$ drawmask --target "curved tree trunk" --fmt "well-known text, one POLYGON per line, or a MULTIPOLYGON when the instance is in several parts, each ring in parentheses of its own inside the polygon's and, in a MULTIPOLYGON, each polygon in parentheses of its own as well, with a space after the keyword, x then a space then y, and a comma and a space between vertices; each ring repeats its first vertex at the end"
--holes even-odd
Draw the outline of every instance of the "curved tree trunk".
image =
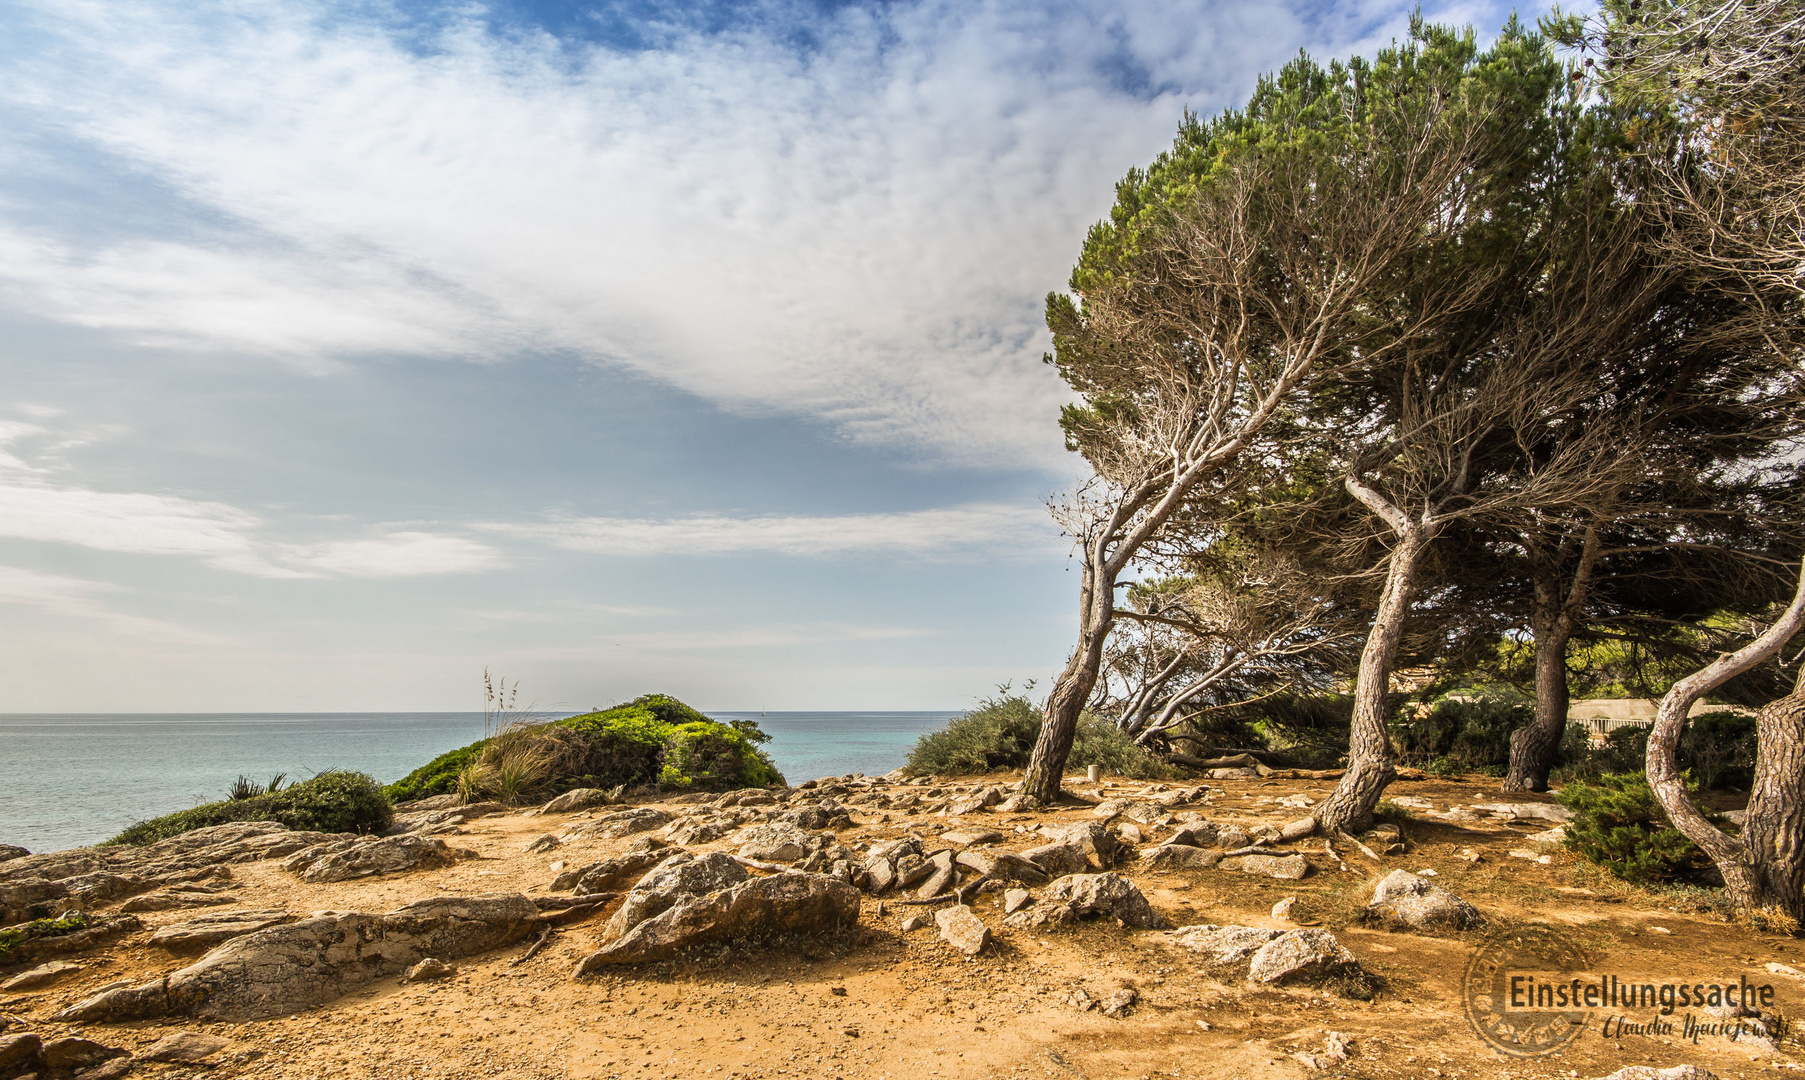
POLYGON ((1104 647, 1114 621, 1114 582, 1111 574, 1087 557, 1080 592, 1081 600, 1079 642, 1056 680, 1045 706, 1042 730, 1037 738, 1020 791, 1048 805, 1059 796, 1064 765, 1069 753, 1079 718, 1100 674, 1104 647))
POLYGON ((1770 705, 1761 713, 1755 782, 1740 841, 1730 837, 1707 820, 1693 804, 1677 764, 1677 744, 1691 706, 1711 690, 1775 655, 1805 622, 1805 569, 1802 565, 1800 584, 1789 606, 1766 632, 1736 652, 1725 654, 1675 684, 1661 700, 1647 746, 1645 777, 1676 829, 1704 850, 1721 874, 1734 907, 1748 912, 1775 905, 1792 912, 1800 910, 1799 876, 1798 794, 1805 785, 1805 732, 1801 732, 1799 692, 1770 705))
POLYGON ((1511 734, 1509 769, 1501 787, 1506 791, 1546 791, 1548 777, 1566 727, 1570 702, 1565 653, 1573 628, 1571 619, 1561 616, 1531 619, 1535 642, 1535 714, 1531 722, 1511 734))
POLYGON ((1373 625, 1362 653, 1355 686, 1348 766, 1333 793, 1311 813, 1323 830, 1360 829, 1369 825, 1381 794, 1397 774, 1386 726, 1386 703, 1390 675, 1412 599, 1418 562, 1430 539, 1429 529, 1399 517, 1392 522, 1400 537, 1389 558, 1386 583, 1373 625))

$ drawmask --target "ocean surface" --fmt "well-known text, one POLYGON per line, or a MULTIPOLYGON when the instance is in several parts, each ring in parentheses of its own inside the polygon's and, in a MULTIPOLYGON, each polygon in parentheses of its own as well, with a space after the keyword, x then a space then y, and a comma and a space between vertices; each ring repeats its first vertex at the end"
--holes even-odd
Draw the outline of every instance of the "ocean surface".
MULTIPOLYGON (((332 767, 364 771, 387 784, 444 752, 484 737, 483 713, 295 713, 291 714, 0 714, 0 843, 20 845, 36 852, 88 845, 110 838, 131 823, 222 798, 240 773, 262 784, 279 772, 296 781, 332 767)), ((855 772, 877 775, 897 768, 920 735, 943 725, 954 712, 751 712, 710 712, 716 720, 753 719, 773 738, 765 747, 790 782, 855 772)))

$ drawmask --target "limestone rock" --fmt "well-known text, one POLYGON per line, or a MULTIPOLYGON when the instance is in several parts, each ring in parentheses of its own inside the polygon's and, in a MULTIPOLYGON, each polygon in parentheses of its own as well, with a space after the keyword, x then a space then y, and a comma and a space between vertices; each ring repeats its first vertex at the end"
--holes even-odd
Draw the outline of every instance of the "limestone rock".
POLYGON ((990 940, 990 932, 988 928, 969 906, 957 904, 939 910, 934 914, 941 938, 954 948, 968 956, 978 955, 990 940))
POLYGON ((742 857, 771 862, 793 863, 805 859, 816 845, 814 837, 793 824, 786 822, 774 821, 749 827, 741 833, 738 852, 742 857))
POLYGON ((43 1044, 42 1054, 45 1065, 52 1074, 66 1075, 78 1069, 87 1069, 113 1059, 128 1056, 128 1051, 92 1040, 79 1037, 65 1037, 43 1044))
POLYGON ((138 1058, 147 1061, 192 1064, 199 1063, 217 1054, 231 1044, 227 1039, 202 1033, 188 1032, 178 1032, 165 1037, 142 1052, 138 1058))
POLYGON ((1250 957, 1269 942, 1281 935, 1279 930, 1235 925, 1219 926, 1211 923, 1181 928, 1172 932, 1170 936, 1174 943, 1191 951, 1205 954, 1211 962, 1221 964, 1237 963, 1250 957))
POLYGON ((0 863, 23 857, 32 854, 25 848, 20 846, 5 844, 0 844, 0 863))
POLYGON ((142 929, 143 922, 135 915, 121 915, 112 917, 88 918, 85 928, 66 934, 28 939, 18 943, 8 952, 8 964, 32 963, 49 957, 83 952, 107 944, 125 933, 142 929))
POLYGON ((454 977, 458 971, 457 966, 435 958, 428 957, 409 967, 402 975, 401 981, 409 983, 440 981, 454 977))
POLYGON ((1251 842, 1251 838, 1247 832, 1238 826, 1230 825, 1218 827, 1216 845, 1225 850, 1236 850, 1246 846, 1251 842))
POLYGON ((606 790, 594 788, 577 788, 565 792, 546 803, 541 809, 542 814, 567 814, 598 806, 608 805, 619 800, 612 799, 606 790))
POLYGON ((591 821, 578 824, 569 828, 559 838, 565 841, 578 840, 615 839, 660 828, 674 820, 673 814, 655 807, 637 807, 608 814, 591 821))
POLYGON ((927 860, 927 865, 931 868, 924 882, 917 891, 917 897, 924 899, 935 897, 947 891, 956 879, 955 860, 955 853, 950 850, 946 850, 936 853, 927 860))
POLYGON ((13 1077, 36 1072, 43 1067, 42 1040, 36 1033, 22 1033, 8 1036, 0 1036, 0 1076, 13 1077))
POLYGON ((140 913, 171 910, 194 907, 221 906, 238 903, 238 898, 232 895, 212 890, 204 890, 191 887, 178 887, 157 891, 132 898, 120 906, 119 910, 124 913, 140 913))
POLYGON ((361 839, 347 844, 337 844, 307 849, 290 856, 283 869, 298 873, 302 880, 309 883, 329 883, 410 870, 435 868, 454 864, 459 856, 440 839, 405 833, 399 836, 361 839))
POLYGON ((51 961, 16 975, 0 983, 0 990, 10 991, 26 989, 47 984, 65 974, 79 970, 80 965, 59 961, 51 961))
POLYGON ((661 862, 637 883, 611 918, 604 931, 604 938, 611 939, 622 937, 641 922, 654 917, 685 899, 709 893, 735 885, 749 877, 745 868, 725 853, 716 852, 699 857, 685 853, 673 855, 661 862))
POLYGON ((1140 854, 1144 868, 1150 871, 1163 871, 1187 869, 1206 869, 1215 867, 1223 859, 1223 851, 1174 843, 1169 843, 1144 850, 1140 854))
POLYGON ((1239 870, 1248 874, 1261 874, 1281 880, 1297 880, 1305 877, 1311 868, 1302 854, 1282 856, 1251 854, 1240 858, 1239 870))
POLYGON ((1009 915, 1004 920, 1005 925, 1022 929, 1037 929, 1048 925, 1061 926, 1077 922, 1081 915, 1075 905, 1068 901, 1058 903, 1040 902, 1009 915))
POLYGON ((1105 870, 1114 864, 1120 849, 1119 841, 1099 822, 1082 822, 1064 826, 1049 826, 1041 829, 1041 834, 1052 841, 1073 844, 1083 855, 1092 870, 1105 870))
POLYGON ((861 907, 860 891, 825 874, 787 873, 750 879, 723 890, 683 900, 658 915, 637 924, 628 933, 581 961, 577 974, 591 973, 611 964, 633 964, 667 959, 685 948, 702 943, 775 934, 825 935, 857 921, 861 907))
POLYGON ((346 912, 322 912, 296 922, 266 929, 227 941, 196 963, 143 985, 101 992, 64 1010, 58 1017, 65 1022, 106 1022, 179 1015, 251 1020, 283 1015, 336 999, 374 980, 396 974, 427 956, 454 958, 488 951, 522 940, 540 924, 536 906, 519 893, 426 899, 381 915, 346 912))
POLYGON ((1006 915, 1015 913, 1034 901, 1029 890, 1018 888, 1005 890, 1003 908, 1006 915))
POLYGON ((901 930, 906 933, 923 928, 931 924, 933 920, 929 914, 924 912, 918 912, 904 919, 901 925, 901 930))
POLYGON ((1138 887, 1131 881, 1114 872, 1068 875, 1053 882, 1047 892, 1052 899, 1068 901, 1080 915, 1099 914, 1117 918, 1130 927, 1160 929, 1170 925, 1155 913, 1138 887))
POLYGON ((1115 992, 1099 1003, 1099 1011, 1105 1016, 1116 1019, 1124 1019, 1130 1014, 1138 1000, 1138 994, 1133 988, 1125 988, 1115 992))
POLYGON ((943 834, 940 839, 945 843, 963 847, 969 847, 998 842, 1003 839, 1003 834, 993 829, 970 828, 950 831, 943 834))
POLYGON ((740 821, 730 816, 691 818, 672 823, 663 830, 661 837, 673 845, 687 846, 712 842, 739 827, 740 821))
POLYGON ((532 854, 550 851, 560 846, 561 842, 554 834, 542 834, 526 845, 523 849, 523 853, 532 854))
POLYGON ((957 854, 955 862, 981 875, 985 875, 1000 881, 1020 882, 1033 885, 1046 883, 1050 876, 1036 863, 1016 853, 997 849, 983 848, 966 850, 957 854))
POLYGON ((1069 842, 1061 841, 1032 848, 1022 853, 1023 857, 1029 860, 1049 875, 1054 876, 1088 872, 1101 867, 1094 867, 1079 846, 1069 842))
POLYGON ((1473 905, 1454 894, 1414 874, 1401 869, 1392 871, 1376 884, 1371 898, 1365 909, 1365 916, 1369 919, 1420 931, 1438 929, 1464 930, 1484 925, 1485 919, 1473 905))
POLYGON ((671 853, 668 849, 649 848, 630 852, 557 873, 549 887, 553 892, 572 891, 579 896, 607 891, 631 876, 642 873, 668 858, 671 853))
POLYGON ((1686 1064, 1662 1069, 1641 1065, 1624 1067, 1600 1080, 1717 1080, 1716 1075, 1697 1065, 1686 1064))
POLYGON ((1357 968, 1357 958, 1350 952, 1328 931, 1318 928, 1304 928, 1284 932, 1262 946, 1253 955, 1250 962, 1249 980, 1262 983, 1281 983, 1327 977, 1357 968))
POLYGON ((218 913, 161 927, 152 934, 149 945, 177 954, 203 952, 234 938, 295 921, 296 917, 280 910, 218 913))
POLYGON ((849 814, 831 799, 823 799, 819 805, 804 805, 778 814, 775 820, 785 822, 810 832, 835 831, 851 827, 853 823, 849 814))

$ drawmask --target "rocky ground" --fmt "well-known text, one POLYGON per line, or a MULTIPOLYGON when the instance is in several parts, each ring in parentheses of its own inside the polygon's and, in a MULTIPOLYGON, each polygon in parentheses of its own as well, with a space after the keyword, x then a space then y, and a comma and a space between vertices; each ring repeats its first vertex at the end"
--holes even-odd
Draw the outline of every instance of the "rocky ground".
POLYGON ((1499 796, 1492 781, 1402 780, 1389 793, 1411 816, 1352 842, 1283 833, 1334 780, 1241 771, 1190 784, 1077 783, 1069 805, 1027 809, 1009 797, 1013 779, 833 778, 791 790, 606 806, 600 793, 573 793, 542 809, 413 805, 384 839, 291 833, 272 825, 220 826, 145 849, 98 849, 0 858, 0 922, 79 911, 54 932, 0 948, 0 1077, 662 1077, 1426 1077, 1601 1077, 1629 1066, 1700 1066, 1725 1079, 1799 1068, 1782 1022, 1805 996, 1805 943, 1722 921, 1685 893, 1637 891, 1610 881, 1557 847, 1561 809, 1543 796, 1499 796), (1772 983, 1777 1000, 1738 1037, 1604 1033, 1605 1009, 1567 1049, 1539 1058, 1509 1058, 1484 1044, 1465 1019, 1461 980, 1486 935, 1545 923, 1622 979, 1772 983))

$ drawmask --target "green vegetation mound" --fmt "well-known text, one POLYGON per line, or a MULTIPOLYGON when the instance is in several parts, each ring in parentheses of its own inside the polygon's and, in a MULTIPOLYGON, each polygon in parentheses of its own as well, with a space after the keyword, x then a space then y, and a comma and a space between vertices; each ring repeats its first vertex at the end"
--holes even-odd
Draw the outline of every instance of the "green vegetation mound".
MULTIPOLYGON (((1005 694, 983 701, 977 708, 952 719, 945 728, 923 735, 909 754, 905 770, 912 774, 971 774, 1025 768, 1043 722, 1040 708, 1023 695, 1005 694)), ((1167 778, 1177 775, 1177 770, 1145 751, 1108 719, 1086 711, 1080 718, 1066 767, 1080 769, 1096 763, 1108 773, 1141 779, 1167 778)))
POLYGON ((1564 827, 1566 845, 1619 878, 1639 884, 1715 883, 1715 871, 1700 849, 1673 827, 1643 775, 1631 772, 1600 775, 1594 784, 1578 780, 1567 784, 1557 796, 1560 803, 1573 811, 1573 817, 1564 827))
POLYGON ((360 772, 330 770, 275 792, 206 804, 135 824, 105 843, 110 844, 146 845, 199 828, 241 821, 274 821, 296 830, 369 833, 384 830, 393 820, 392 806, 383 789, 372 777, 360 772))
POLYGON ((769 740, 753 721, 717 722, 670 696, 652 694, 609 709, 542 723, 516 722, 491 737, 442 755, 386 788, 395 803, 455 792, 469 801, 490 797, 508 802, 547 798, 574 788, 695 790, 716 791, 783 784, 785 779, 758 745, 769 740))

